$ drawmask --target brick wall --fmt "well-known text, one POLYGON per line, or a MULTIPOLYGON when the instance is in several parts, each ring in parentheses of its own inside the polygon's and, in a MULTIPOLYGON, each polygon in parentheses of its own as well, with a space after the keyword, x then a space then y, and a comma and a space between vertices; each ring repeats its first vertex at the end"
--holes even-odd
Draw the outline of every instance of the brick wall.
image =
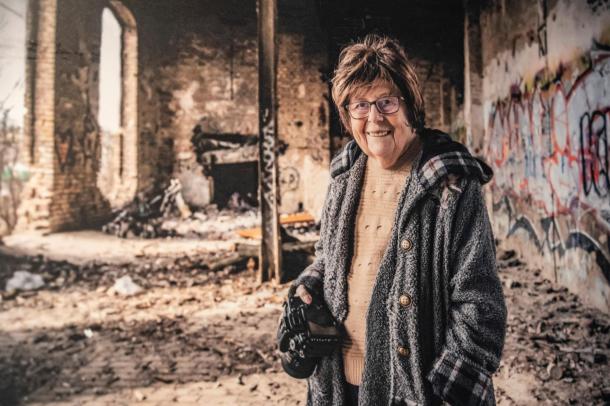
MULTIPOLYGON (((36 23, 49 33, 35 32, 37 24, 30 24, 32 36, 48 38, 56 35, 57 52, 39 48, 49 40, 38 41, 37 58, 29 65, 36 78, 30 92, 52 92, 51 100, 34 96, 35 103, 44 103, 34 112, 27 149, 44 152, 35 162, 48 173, 46 187, 40 177, 33 180, 30 192, 43 186, 47 204, 41 211, 24 209, 30 217, 34 214, 51 229, 82 227, 106 218, 111 209, 140 191, 148 190, 174 176, 201 186, 206 181, 196 161, 190 139, 197 124, 207 133, 254 136, 258 133, 256 1, 211 1, 175 0, 171 1, 117 0, 57 0, 56 10, 49 6, 51 0, 32 0, 32 9, 41 8, 36 23), (123 151, 116 150, 117 141, 105 142, 97 124, 101 15, 104 6, 111 7, 127 32, 128 27, 138 35, 123 40, 124 49, 136 50, 137 63, 128 64, 129 55, 124 55, 124 74, 129 79, 137 76, 137 87, 123 86, 123 151), (122 166, 131 168, 122 179, 115 176, 119 155, 124 155, 122 166), (101 171, 103 144, 114 163, 101 171), (51 116, 43 120, 46 111, 51 116)), ((333 11, 313 2, 291 0, 278 3, 278 136, 288 146, 279 159, 281 212, 290 212, 303 208, 318 216, 328 180, 328 166, 332 151, 347 139, 340 132, 329 99, 328 82, 340 47, 350 40, 376 28, 400 38, 415 64, 422 83, 426 101, 428 124, 458 134, 463 123, 461 109, 463 80, 462 49, 463 17, 456 18, 456 6, 448 7, 422 2, 410 3, 408 25, 403 14, 384 5, 368 19, 368 8, 333 11), (365 20, 364 31, 360 29, 360 16, 365 20)), ((33 199, 23 207, 33 207, 33 199)), ((240 179, 221 179, 228 183, 240 179)))
MULTIPOLYGON (((256 136, 258 131, 256 1, 229 1, 225 2, 181 0, 151 3, 143 0, 113 1, 31 0, 29 33, 34 55, 28 66, 31 84, 28 88, 28 100, 34 107, 23 148, 32 161, 33 174, 21 211, 22 229, 62 229, 95 225, 109 216, 111 209, 128 201, 136 192, 148 190, 174 177, 205 179, 195 159, 190 139, 197 124, 209 133, 256 136), (100 59, 101 19, 103 7, 110 7, 123 27, 124 36, 123 41, 123 91, 122 129, 119 134, 102 134, 97 121, 100 59), (121 177, 117 176, 119 166, 130 169, 121 177)), ((326 87, 319 74, 326 64, 326 48, 312 10, 298 2, 283 2, 280 8, 279 59, 279 137, 289 145, 279 162, 282 170, 282 211, 289 212, 303 207, 315 213, 320 210, 329 160, 327 141, 328 111, 326 87)), ((229 182, 241 179, 218 179, 229 182)))
MULTIPOLYGON (((146 189, 173 176, 180 178, 187 188, 205 182, 201 167, 197 163, 191 143, 194 128, 198 125, 208 134, 239 134, 247 136, 256 136, 258 129, 256 5, 254 1, 230 1, 226 2, 200 1, 157 2, 154 6, 142 1, 133 1, 129 3, 138 21, 140 37, 140 65, 141 88, 140 93, 141 163, 139 173, 142 188, 146 189)), ((239 179, 223 179, 227 182, 239 182, 239 179)))
POLYGON ((84 227, 95 224, 109 214, 109 203, 100 192, 97 185, 97 180, 100 158, 100 134, 97 122, 97 110, 101 17, 104 1, 88 1, 86 9, 80 0, 58 0, 57 14, 55 79, 54 172, 53 197, 51 208, 51 225, 58 228, 84 227))
MULTIPOLYGON (((258 132, 258 86, 256 5, 254 1, 210 2, 159 4, 152 10, 141 2, 133 2, 132 8, 137 18, 142 39, 141 49, 143 85, 140 112, 142 131, 150 134, 151 144, 143 147, 143 156, 154 155, 159 147, 171 144, 174 163, 172 173, 167 173, 167 168, 143 167, 141 176, 149 180, 170 175, 181 177, 187 181, 202 175, 196 162, 190 140, 196 125, 200 125, 206 133, 256 136, 258 132)), ((328 113, 327 88, 319 72, 326 68, 326 48, 319 24, 309 6, 296 2, 281 2, 279 6, 278 33, 278 136, 289 145, 283 156, 279 157, 281 212, 292 212, 302 207, 316 214, 321 207, 330 154, 328 150, 328 113)), ((218 179, 224 182, 239 182, 239 179, 218 179)), ((144 159, 152 164, 156 159, 144 159)))
POLYGON ((32 229, 48 229, 52 227, 50 215, 54 182, 54 130, 55 88, 54 84, 55 72, 55 36, 57 0, 41 0, 37 2, 32 1, 28 10, 28 32, 28 55, 34 58, 28 58, 26 77, 28 85, 26 89, 26 105, 30 107, 27 111, 24 132, 24 140, 21 158, 30 168, 31 177, 24 189, 21 206, 19 207, 17 230, 32 229))
POLYGON ((329 131, 329 97, 328 86, 321 74, 327 69, 328 61, 325 35, 311 3, 293 0, 279 2, 279 46, 277 83, 278 91, 278 137, 288 145, 285 155, 279 157, 281 211, 293 212, 303 207, 315 215, 320 216, 328 182, 330 158, 329 131))

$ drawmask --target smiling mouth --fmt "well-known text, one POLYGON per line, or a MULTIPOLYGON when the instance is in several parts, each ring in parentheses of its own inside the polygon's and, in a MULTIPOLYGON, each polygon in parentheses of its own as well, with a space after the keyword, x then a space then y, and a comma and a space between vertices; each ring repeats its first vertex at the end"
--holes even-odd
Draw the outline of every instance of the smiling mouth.
POLYGON ((374 137, 383 137, 388 135, 392 132, 390 130, 386 130, 384 131, 374 131, 366 132, 367 136, 374 137))

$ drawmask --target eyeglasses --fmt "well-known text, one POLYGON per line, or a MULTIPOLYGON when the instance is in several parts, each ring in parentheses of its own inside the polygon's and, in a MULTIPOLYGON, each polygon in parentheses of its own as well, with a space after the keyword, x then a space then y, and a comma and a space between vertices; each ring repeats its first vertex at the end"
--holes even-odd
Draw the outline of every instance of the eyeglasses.
POLYGON ((372 102, 366 101, 360 101, 348 104, 344 106, 352 118, 357 119, 364 119, 369 115, 372 103, 374 104, 380 114, 392 114, 398 111, 400 104, 400 100, 404 100, 404 97, 392 96, 387 96, 378 99, 372 102))

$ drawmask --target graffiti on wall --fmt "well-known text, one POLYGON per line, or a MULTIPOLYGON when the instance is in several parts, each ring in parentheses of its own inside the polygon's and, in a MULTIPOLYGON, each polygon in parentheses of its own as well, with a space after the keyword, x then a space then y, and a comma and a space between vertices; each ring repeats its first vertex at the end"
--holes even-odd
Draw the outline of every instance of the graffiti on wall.
POLYGON ((519 229, 526 230, 540 251, 547 249, 562 256, 568 249, 578 247, 594 253, 605 277, 610 283, 610 248, 607 240, 610 229, 610 176, 608 138, 610 105, 610 51, 593 51, 585 67, 582 60, 572 65, 563 65, 555 72, 540 71, 530 86, 513 85, 508 98, 492 103, 487 127, 488 147, 486 154, 496 173, 493 186, 496 199, 494 211, 504 207, 510 218, 509 235, 519 229), (526 202, 528 208, 520 211, 514 208, 514 202, 526 202), (528 211, 536 215, 523 215, 523 211, 528 211))
POLYGON ((58 97, 55 145, 55 152, 61 173, 73 169, 79 165, 92 168, 96 173, 99 168, 100 130, 93 106, 91 93, 95 83, 95 78, 98 74, 93 65, 91 52, 89 52, 85 43, 81 40, 79 44, 79 58, 77 67, 71 72, 65 72, 60 75, 60 81, 70 95, 58 97))
POLYGON ((292 192, 298 190, 300 183, 300 174, 297 168, 290 166, 283 166, 279 171, 279 177, 280 191, 281 195, 288 192, 292 192))

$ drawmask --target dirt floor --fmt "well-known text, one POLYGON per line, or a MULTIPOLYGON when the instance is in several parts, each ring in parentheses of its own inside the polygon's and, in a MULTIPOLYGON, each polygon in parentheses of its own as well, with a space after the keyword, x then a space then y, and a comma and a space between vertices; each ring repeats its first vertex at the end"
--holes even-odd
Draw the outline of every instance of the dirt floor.
MULTIPOLYGON (((258 285, 254 268, 240 263, 212 270, 205 264, 222 263, 222 258, 234 255, 228 250, 194 250, 185 255, 162 255, 146 252, 126 262, 102 260, 99 255, 83 261, 88 256, 74 244, 72 252, 79 260, 49 260, 48 244, 44 256, 11 256, 17 249, 4 247, 0 253, 0 405, 169 404, 223 405, 304 404, 306 383, 291 378, 282 372, 275 346, 276 326, 287 287, 269 283, 258 285), (33 292, 6 292, 4 285, 17 269, 43 276, 45 287, 33 292), (112 286, 117 279, 128 274, 143 290, 135 296, 125 297, 114 292, 112 286)), ((498 250, 498 263, 509 310, 508 333, 502 364, 494 379, 498 405, 555 405, 568 404, 599 405, 610 404, 610 317, 596 310, 584 307, 577 297, 540 276, 541 272, 522 263, 515 253, 498 250)))

